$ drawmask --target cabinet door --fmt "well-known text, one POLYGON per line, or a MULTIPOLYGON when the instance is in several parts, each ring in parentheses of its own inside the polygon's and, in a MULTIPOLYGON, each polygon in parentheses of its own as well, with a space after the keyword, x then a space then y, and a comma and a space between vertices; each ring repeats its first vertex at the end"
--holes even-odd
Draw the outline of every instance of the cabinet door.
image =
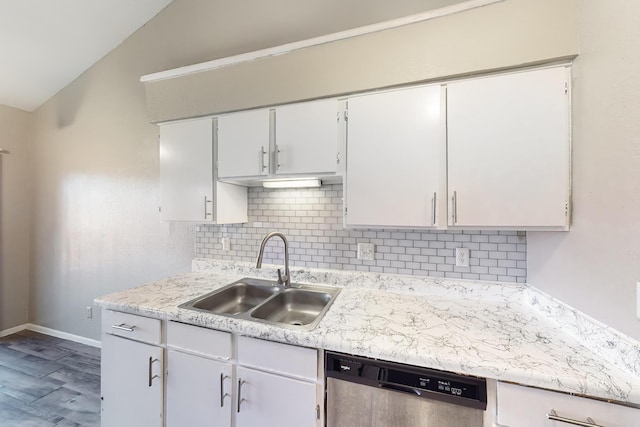
POLYGON ((315 383, 301 381, 241 367, 237 368, 238 387, 236 423, 236 427, 315 427, 317 414, 316 409, 316 390, 315 383))
POLYGON ((162 427, 163 421, 163 348, 133 341, 108 334, 102 334, 101 376, 102 410, 101 421, 102 427, 162 427))
POLYGON ((502 427, 558 427, 569 424, 547 419, 547 415, 552 409, 560 416, 585 423, 588 416, 597 424, 609 427, 640 427, 640 409, 626 407, 609 403, 537 389, 502 383, 498 383, 497 411, 498 417, 498 424, 502 427))
POLYGON ((357 97, 348 99, 347 146, 347 160, 345 186, 345 226, 417 227, 434 227, 438 221, 438 202, 444 191, 442 175, 444 165, 445 123, 441 113, 441 88, 437 86, 428 86, 357 97))
POLYGON ((477 79, 449 84, 447 89, 448 163, 448 183, 450 207, 449 225, 523 228, 528 227, 566 227, 568 223, 569 168, 570 164, 569 89, 568 68, 560 67, 477 79))
POLYGON ((268 175, 269 171, 270 114, 268 109, 261 109, 230 114, 218 117, 218 175, 219 179, 241 177, 264 176, 268 175))
POLYGON ((173 350, 168 350, 167 392, 167 427, 206 427, 227 427, 231 426, 232 396, 232 390, 233 382, 231 374, 231 365, 173 350))
POLYGON ((201 119, 160 125, 160 190, 161 216, 162 220, 181 221, 195 221, 204 222, 213 220, 213 130, 212 119, 201 119))
POLYGON ((336 173, 339 156, 338 149, 338 104, 336 100, 326 100, 289 105, 276 108, 275 113, 276 128, 275 133, 275 173, 280 175, 295 174, 319 174, 336 173))

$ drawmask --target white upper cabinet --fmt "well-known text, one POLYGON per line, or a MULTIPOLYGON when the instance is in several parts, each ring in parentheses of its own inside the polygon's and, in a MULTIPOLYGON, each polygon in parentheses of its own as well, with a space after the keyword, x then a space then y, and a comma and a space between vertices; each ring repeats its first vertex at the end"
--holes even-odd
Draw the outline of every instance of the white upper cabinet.
POLYGON ((218 175, 220 179, 244 177, 263 177, 269 175, 270 126, 270 113, 268 109, 260 109, 223 115, 218 118, 217 140, 218 144, 218 175))
POLYGON ((213 135, 214 121, 210 118, 168 123, 160 125, 160 189, 161 219, 169 221, 186 221, 207 223, 238 223, 247 221, 247 189, 239 186, 217 182, 214 169, 214 140, 213 135))
POLYGON ((267 180, 308 177, 318 177, 334 183, 344 177, 344 227, 469 229, 568 230, 570 220, 570 68, 564 65, 406 88, 355 95, 346 100, 328 99, 226 114, 214 119, 202 119, 161 125, 161 180, 162 215, 163 219, 223 223, 247 222, 246 191, 232 184, 258 185, 267 180))
POLYGON ((275 109, 275 141, 274 152, 275 160, 274 171, 276 175, 316 174, 335 174, 339 165, 338 128, 338 102, 334 99, 280 106, 275 109))
POLYGON ((451 83, 447 85, 448 179, 449 225, 467 227, 568 229, 569 220, 570 172, 570 76, 568 67, 555 67, 451 83))
POLYGON ((211 221, 213 193, 213 125, 211 119, 204 119, 164 124, 160 126, 160 188, 161 216, 163 220, 192 221, 211 221))
POLYGON ((445 212, 444 156, 445 152, 445 124, 442 108, 442 88, 436 85, 411 88, 348 98, 347 147, 347 163, 345 179, 345 226, 352 227, 372 226, 389 228, 406 227, 435 227, 445 212))

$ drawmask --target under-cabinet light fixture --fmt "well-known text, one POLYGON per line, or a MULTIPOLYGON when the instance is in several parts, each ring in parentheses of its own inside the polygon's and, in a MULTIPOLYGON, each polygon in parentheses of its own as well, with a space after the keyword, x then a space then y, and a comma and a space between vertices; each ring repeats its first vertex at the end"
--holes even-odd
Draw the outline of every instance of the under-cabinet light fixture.
POLYGON ((298 179, 296 180, 282 180, 264 181, 262 184, 264 188, 316 188, 321 187, 321 179, 298 179))

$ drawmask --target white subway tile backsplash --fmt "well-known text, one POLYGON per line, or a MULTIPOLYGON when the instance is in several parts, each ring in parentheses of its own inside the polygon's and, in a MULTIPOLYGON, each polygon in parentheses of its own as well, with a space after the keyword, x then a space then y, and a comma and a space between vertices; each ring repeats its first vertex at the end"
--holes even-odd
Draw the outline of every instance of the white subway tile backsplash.
MULTIPOLYGON (((344 230, 342 224, 342 184, 333 184, 310 190, 265 189, 257 187, 249 189, 249 220, 248 224, 226 225, 200 225, 196 227, 196 256, 202 258, 231 259, 241 261, 255 261, 260 244, 264 236, 271 231, 280 231, 286 235, 290 244, 290 261, 293 266, 365 271, 371 272, 512 282, 526 282, 526 235, 522 232, 513 231, 469 230, 344 230), (357 259, 357 243, 375 243, 375 261, 365 261, 357 259), (470 248, 469 267, 455 267, 455 249, 459 247, 470 248), (230 237, 232 251, 222 251, 221 237, 230 237)), ((265 251, 264 262, 278 264, 283 260, 283 248, 280 239, 273 239, 268 243, 265 251)))

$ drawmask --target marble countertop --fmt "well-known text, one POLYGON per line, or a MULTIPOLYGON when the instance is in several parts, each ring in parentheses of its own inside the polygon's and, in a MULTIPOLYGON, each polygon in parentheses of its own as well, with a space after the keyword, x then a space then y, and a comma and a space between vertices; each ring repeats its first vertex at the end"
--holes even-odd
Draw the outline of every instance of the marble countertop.
POLYGON ((262 323, 176 308, 180 304, 244 277, 276 278, 274 265, 255 270, 250 264, 198 259, 193 261, 193 272, 98 298, 94 302, 101 307, 169 320, 174 320, 280 342, 353 354, 517 383, 525 385, 636 404, 640 404, 640 343, 585 315, 527 284, 494 283, 394 275, 291 268, 293 282, 339 286, 342 291, 316 329, 312 331, 290 330, 262 323))

